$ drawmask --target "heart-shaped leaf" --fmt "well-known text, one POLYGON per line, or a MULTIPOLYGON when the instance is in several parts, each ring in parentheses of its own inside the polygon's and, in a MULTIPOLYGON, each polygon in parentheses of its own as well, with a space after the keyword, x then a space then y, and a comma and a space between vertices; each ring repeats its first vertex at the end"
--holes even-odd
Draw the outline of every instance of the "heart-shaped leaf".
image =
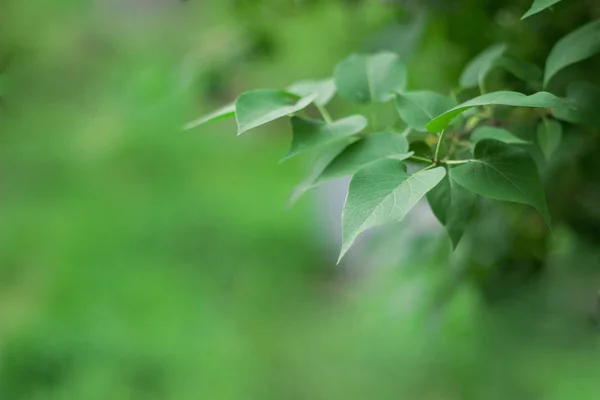
POLYGON ((521 19, 525 19, 546 9, 557 3, 562 0, 534 0, 534 1, 530 9, 523 15, 521 19))
POLYGON ((235 116, 235 104, 230 104, 223 107, 213 112, 187 124, 184 127, 185 130, 193 129, 194 128, 207 123, 235 116))
POLYGON ((450 98, 435 92, 427 91, 414 91, 398 94, 396 97, 396 108, 402 120, 411 128, 417 131, 423 132, 427 132, 426 125, 430 120, 455 106, 456 102, 450 98))
POLYGON ((293 140, 289 152, 285 155, 281 161, 288 159, 304 151, 324 146, 356 134, 362 131, 367 125, 367 120, 362 116, 358 115, 354 115, 332 123, 327 123, 320 120, 309 119, 297 117, 292 117, 291 122, 293 134, 293 140))
POLYGON ((513 144, 527 144, 530 143, 516 136, 508 130, 501 128, 489 126, 483 126, 475 129, 470 137, 471 142, 475 143, 479 141, 487 139, 491 139, 500 141, 504 143, 513 144))
POLYGON ((562 139, 562 125, 558 121, 554 120, 545 119, 537 126, 537 137, 540 148, 546 159, 550 158, 558 148, 562 139))
POLYGON ((534 161, 528 153, 517 147, 493 140, 482 140, 475 146, 475 159, 463 165, 453 168, 452 177, 456 182, 474 193, 497 200, 521 203, 531 205, 539 211, 546 222, 550 227, 550 218, 546 202, 544 190, 534 161))
POLYGON ((464 233, 473 209, 476 199, 476 195, 453 181, 452 176, 453 170, 449 169, 447 174, 437 186, 427 193, 427 200, 435 216, 445 228, 455 249, 464 233))
POLYGON ((244 93, 237 98, 235 105, 235 111, 238 127, 238 135, 244 132, 277 119, 297 112, 307 107, 316 97, 316 93, 305 97, 300 97, 291 93, 279 90, 252 90, 244 93))
POLYGON ((370 165, 357 172, 352 179, 342 214, 342 247, 340 257, 341 259, 359 235, 366 230, 373 227, 401 221, 425 194, 439 183, 446 174, 446 170, 441 167, 420 171, 412 175, 406 172, 406 167, 401 161, 386 159, 370 165))
POLYGON ((372 55, 353 54, 337 65, 334 75, 335 83, 338 93, 345 99, 354 103, 365 104, 375 102, 385 102, 391 100, 396 92, 402 92, 407 84, 406 68, 397 55, 389 52, 385 52, 372 55))
POLYGON ((499 105, 529 107, 552 108, 570 108, 574 107, 570 103, 547 92, 539 92, 529 96, 518 92, 502 91, 498 91, 485 94, 467 101, 451 109, 431 120, 426 127, 431 132, 439 132, 447 127, 454 117, 473 107, 488 105, 499 105))
POLYGON ((287 91, 302 97, 306 97, 315 94, 317 95, 314 101, 315 105, 324 106, 334 97, 336 90, 333 79, 325 79, 327 80, 315 81, 302 81, 294 84, 287 88, 287 91))
POLYGON ((577 124, 577 123, 600 127, 600 114, 597 105, 600 104, 600 87, 588 82, 573 82, 567 88, 567 99, 574 104, 575 109, 556 109, 552 111, 555 118, 568 122, 577 124))
POLYGON ((547 86, 553 76, 561 70, 568 66, 586 59, 600 52, 600 20, 595 20, 581 27, 565 36, 557 42, 551 51, 546 61, 544 80, 544 86, 547 86))
POLYGON ((495 65, 496 61, 502 56, 506 48, 506 44, 497 44, 486 49, 475 57, 465 68, 461 74, 459 82, 461 87, 468 88, 477 87, 495 65))
POLYGON ((392 157, 399 159, 406 159, 412 154, 408 152, 408 144, 406 139, 402 134, 383 132, 381 133, 371 134, 351 144, 347 147, 330 162, 317 179, 315 183, 321 183, 333 179, 353 174, 361 168, 369 164, 382 159, 392 157))

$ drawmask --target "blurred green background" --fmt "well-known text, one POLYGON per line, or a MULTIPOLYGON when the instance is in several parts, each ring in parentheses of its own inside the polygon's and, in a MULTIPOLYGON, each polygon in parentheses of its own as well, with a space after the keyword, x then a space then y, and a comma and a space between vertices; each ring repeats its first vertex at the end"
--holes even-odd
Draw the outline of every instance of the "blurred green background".
MULTIPOLYGON (((465 62, 489 44, 502 40, 518 44, 516 51, 541 64, 555 40, 600 12, 597 2, 573 1, 560 12, 518 21, 531 0, 492 1, 462 0, 451 1, 153 0, 58 1, 6 0, 0 6, 0 106, 0 399, 176 399, 578 399, 600 399, 600 343, 594 323, 600 259, 597 243, 582 240, 566 225, 556 230, 545 274, 506 301, 489 303, 475 282, 462 279, 461 265, 475 250, 467 243, 452 256, 442 229, 438 225, 411 234, 395 226, 364 241, 361 251, 345 264, 334 266, 338 243, 328 218, 339 211, 326 192, 309 193, 292 208, 286 207, 290 193, 310 168, 308 158, 277 165, 291 140, 285 120, 237 138, 231 120, 184 132, 183 124, 229 101, 245 89, 285 87, 297 80, 330 77, 336 63, 351 52, 385 49, 398 52, 410 65, 411 88, 451 91, 465 62)), ((349 107, 336 100, 331 113, 339 116, 349 107)))

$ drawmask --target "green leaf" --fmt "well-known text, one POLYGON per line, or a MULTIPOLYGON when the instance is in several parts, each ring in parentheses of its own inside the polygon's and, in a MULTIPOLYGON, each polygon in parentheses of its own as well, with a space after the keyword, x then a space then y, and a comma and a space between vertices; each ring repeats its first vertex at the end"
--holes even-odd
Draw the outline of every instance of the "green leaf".
POLYGON ((391 100, 396 92, 402 92, 406 86, 407 76, 406 68, 397 55, 389 52, 383 52, 373 55, 353 54, 337 65, 334 75, 335 84, 338 92, 343 98, 354 103, 365 104, 375 102, 385 102, 391 100))
POLYGON ((562 125, 558 121, 554 120, 545 119, 537 126, 537 133, 538 143, 546 159, 549 159, 558 148, 562 139, 562 125))
POLYGON ((516 136, 508 130, 501 128, 489 126, 483 126, 475 129, 472 134, 470 138, 471 142, 475 143, 482 140, 489 139, 500 141, 504 143, 511 144, 527 144, 530 143, 516 136))
POLYGON ((408 144, 406 138, 400 134, 384 132, 369 135, 349 145, 346 149, 336 156, 317 179, 315 183, 321 183, 333 179, 353 174, 361 168, 369 164, 382 159, 392 157, 399 160, 406 159, 412 154, 408 152, 408 144))
POLYGON ((316 98, 315 94, 301 98, 293 94, 279 90, 252 90, 244 93, 238 97, 235 104, 236 116, 238 127, 238 135, 244 132, 277 119, 297 112, 307 107, 316 98))
POLYGON ((600 51, 600 20, 595 20, 581 27, 565 36, 556 43, 549 55, 546 62, 544 80, 544 86, 547 86, 553 76, 561 70, 568 66, 586 59, 592 56, 600 51))
POLYGON ((213 112, 187 124, 184 126, 184 130, 189 130, 204 124, 231 117, 235 116, 235 104, 230 104, 213 112))
POLYGON ((281 161, 288 159, 302 152, 327 145, 356 134, 365 129, 367 125, 367 120, 362 116, 358 115, 354 115, 332 123, 327 123, 320 120, 309 119, 297 117, 292 117, 291 121, 293 134, 293 139, 291 147, 288 153, 283 157, 281 161))
POLYGON ((598 127, 600 127, 600 114, 597 105, 600 104, 600 87, 588 82, 573 82, 567 88, 567 99, 576 107, 572 109, 557 109, 553 110, 553 116, 558 119, 568 122, 578 124, 578 123, 598 127))
POLYGON ((484 79, 494 66, 497 59, 501 57, 506 48, 506 44, 496 44, 486 49, 475 57, 464 69, 460 77, 460 87, 467 88, 477 87, 482 79, 484 79))
POLYGON ((303 81, 295 83, 287 88, 286 90, 299 96, 305 97, 316 94, 316 97, 314 101, 315 105, 324 106, 334 97, 336 90, 333 79, 325 79, 327 80, 315 81, 303 81))
POLYGON ((527 61, 512 57, 504 56, 497 60, 496 64, 524 82, 541 85, 543 77, 543 71, 536 65, 527 61))
POLYGON ((411 128, 417 131, 423 132, 427 132, 426 125, 430 120, 457 105, 454 100, 438 93, 429 91, 414 91, 398 94, 396 97, 396 108, 402 120, 411 128))
POLYGON ((447 174, 437 186, 427 193, 427 200, 435 216, 445 228, 455 249, 464 233, 476 201, 476 195, 472 192, 454 182, 452 178, 453 170, 449 169, 447 174))
POLYGON ((572 108, 573 106, 565 100, 561 99, 550 93, 546 92, 539 92, 529 96, 517 92, 503 91, 498 91, 485 94, 472 99, 465 102, 440 115, 429 122, 426 127, 431 132, 439 132, 447 127, 454 117, 473 107, 488 105, 499 105, 529 107, 554 108, 572 108))
POLYGON ((562 0, 534 0, 534 1, 530 9, 523 15, 521 19, 525 19, 546 9, 557 3, 562 0))
POLYGON ((453 168, 452 177, 458 184, 477 194, 498 200, 521 203, 531 205, 539 211, 548 225, 550 227, 550 218, 546 202, 544 190, 534 161, 528 153, 516 147, 494 140, 484 140, 477 143, 475 150, 475 159, 463 165, 453 168))
POLYGON ((425 194, 439 183, 447 173, 443 167, 420 171, 412 175, 407 173, 405 165, 401 161, 388 159, 379 161, 360 170, 352 179, 342 215, 342 247, 340 258, 345 254, 358 236, 366 230, 373 227, 401 221, 425 194))

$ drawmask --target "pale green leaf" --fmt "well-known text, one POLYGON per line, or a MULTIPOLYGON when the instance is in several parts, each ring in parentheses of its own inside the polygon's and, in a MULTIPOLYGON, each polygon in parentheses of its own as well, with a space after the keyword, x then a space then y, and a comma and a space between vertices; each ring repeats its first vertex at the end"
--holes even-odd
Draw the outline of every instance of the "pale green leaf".
POLYGON ((463 165, 453 168, 452 177, 457 183, 477 194, 498 200, 521 203, 531 205, 539 211, 548 225, 550 227, 550 218, 546 202, 544 188, 541 183, 536 164, 528 153, 517 147, 493 140, 484 140, 477 143, 475 150, 475 159, 463 165))
POLYGON ((353 54, 338 64, 334 74, 335 83, 338 93, 345 99, 352 102, 362 104, 377 102, 385 102, 391 100, 396 92, 402 92, 407 84, 406 68, 397 55, 389 52, 384 52, 372 55, 353 54))
POLYGON ((286 90, 299 96, 306 97, 316 93, 316 97, 314 103, 320 106, 325 106, 334 97, 336 90, 333 79, 325 79, 327 80, 315 81, 304 81, 298 82, 288 87, 286 90))
POLYGON ((482 126, 475 129, 472 133, 470 137, 471 142, 475 143, 482 140, 489 139, 497 140, 505 143, 512 144, 527 144, 530 143, 516 136, 508 130, 501 128, 490 126, 482 126))
POLYGON ((406 172, 406 167, 401 161, 386 159, 365 167, 356 173, 352 179, 342 214, 342 247, 340 258, 345 254, 358 236, 369 228, 401 221, 426 193, 438 184, 446 174, 446 170, 441 167, 420 171, 412 175, 406 172))
POLYGON ((534 0, 534 1, 530 9, 523 15, 521 19, 525 19, 546 9, 557 3, 562 0, 534 0))
POLYGON ((544 80, 544 86, 547 86, 553 76, 561 70, 568 66, 584 60, 600 52, 600 20, 595 20, 581 27, 565 36, 557 42, 551 51, 546 61, 544 80))
POLYGON ((457 246, 464 233, 476 201, 476 195, 472 192, 454 182, 452 178, 453 170, 449 169, 447 174, 437 186, 427 193, 427 200, 435 216, 445 228, 452 242, 454 248, 457 246))
POLYGON ((567 99, 574 104, 575 109, 556 109, 552 111, 555 118, 568 122, 578 124, 583 124, 600 127, 600 112, 598 112, 598 104, 600 104, 600 87, 588 82, 573 82, 567 88, 567 99))
POLYGON ((293 134, 293 140, 289 152, 285 155, 281 161, 288 159, 304 151, 310 150, 319 147, 325 146, 358 133, 365 129, 367 125, 367 121, 363 116, 355 115, 330 123, 319 120, 309 119, 297 117, 292 117, 291 122, 293 134))
POLYGON ((235 103, 236 117, 238 128, 238 134, 270 122, 279 118, 293 114, 307 107, 316 98, 315 94, 302 98, 293 94, 279 90, 254 90, 246 92, 239 96, 235 103))
POLYGON ((506 44, 496 44, 486 49, 475 57, 472 61, 470 61, 461 74, 459 82, 461 87, 468 88, 477 87, 482 79, 484 79, 494 66, 496 62, 503 54, 506 48, 506 44))
POLYGON ((321 183, 333 179, 349 175, 351 175, 361 168, 373 162, 386 158, 406 159, 412 154, 408 152, 408 144, 406 139, 402 134, 383 132, 381 133, 371 134, 351 144, 343 151, 332 160, 330 164, 326 167, 317 179, 315 183, 321 183))
POLYGON ((201 125, 223 119, 235 116, 235 104, 230 104, 223 107, 211 113, 200 118, 185 125, 184 128, 186 130, 192 129, 201 125))
POLYGON ((499 105, 529 107, 552 108, 570 108, 574 107, 570 103, 547 92, 539 92, 529 96, 518 92, 502 91, 498 91, 485 94, 467 101, 459 105, 431 120, 426 126, 429 131, 434 132, 439 132, 447 127, 453 118, 472 107, 490 105, 499 105))
POLYGON ((411 128, 420 132, 427 132, 426 125, 430 120, 455 106, 456 102, 450 98, 435 92, 427 91, 415 91, 398 94, 396 97, 396 108, 402 120, 411 128))
POLYGON ((537 137, 540 148, 546 159, 550 158, 558 148, 562 139, 562 125, 558 121, 554 120, 545 119, 537 126, 537 137))

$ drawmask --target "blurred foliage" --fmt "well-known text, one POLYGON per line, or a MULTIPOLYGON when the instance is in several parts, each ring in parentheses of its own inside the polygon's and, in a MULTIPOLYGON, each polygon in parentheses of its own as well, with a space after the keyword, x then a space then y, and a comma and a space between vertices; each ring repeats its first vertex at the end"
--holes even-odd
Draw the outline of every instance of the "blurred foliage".
MULTIPOLYGON (((509 207, 481 213, 475 233, 450 257, 449 244, 440 229, 410 237, 397 227, 364 244, 379 257, 357 258, 358 267, 333 267, 334 256, 315 206, 324 206, 317 196, 286 210, 286 199, 305 169, 301 160, 274 167, 289 141, 288 126, 276 124, 253 137, 233 138, 233 127, 225 121, 196 132, 181 132, 183 123, 253 87, 282 87, 302 78, 326 78, 337 61, 355 50, 388 49, 403 55, 413 71, 411 87, 450 91, 465 61, 493 42, 518 43, 519 55, 541 65, 551 45, 567 31, 600 14, 597 1, 564 1, 548 16, 535 16, 521 24, 519 17, 530 5, 530 0, 333 1, 301 0, 176 1, 160 0, 58 1, 8 0, 0 4, 0 130, 0 399, 397 399, 596 399, 600 396, 596 296, 599 283, 598 130, 565 138, 579 153, 549 171, 551 212, 566 215, 549 242, 540 243, 523 208, 509 207), (536 245, 549 249, 547 259, 529 262, 536 245), (508 225, 523 227, 510 237, 508 225)), ((569 69, 553 83, 561 94, 574 75, 598 83, 598 57, 569 69)), ((337 114, 344 105, 335 103, 331 110, 337 114)))

